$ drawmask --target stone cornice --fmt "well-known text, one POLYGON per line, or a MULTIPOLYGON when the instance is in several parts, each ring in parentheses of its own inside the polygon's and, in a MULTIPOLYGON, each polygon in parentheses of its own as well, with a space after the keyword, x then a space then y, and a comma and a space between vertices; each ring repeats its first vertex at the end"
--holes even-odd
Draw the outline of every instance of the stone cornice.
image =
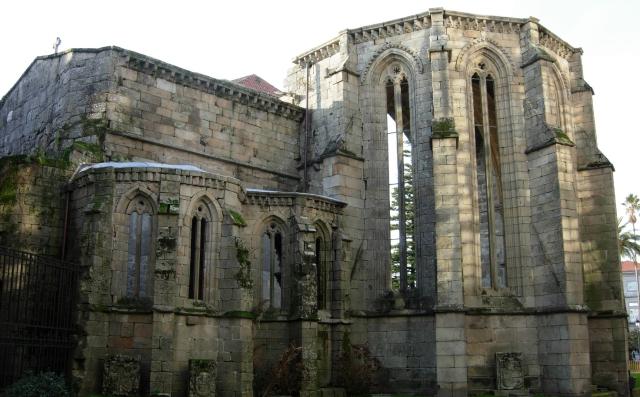
POLYGON ((488 16, 477 15, 453 11, 444 11, 444 17, 445 27, 464 30, 471 30, 492 32, 499 33, 519 33, 521 24, 527 23, 528 19, 488 16))
POLYGON ((127 65, 132 69, 185 86, 221 97, 255 108, 282 116, 300 122, 304 116, 304 109, 294 105, 276 99, 268 95, 225 80, 220 80, 184 69, 178 67, 139 53, 117 47, 112 48, 127 57, 127 65))
POLYGON ((570 45, 542 25, 538 24, 539 28, 539 39, 540 45, 552 51, 556 54, 565 59, 567 59, 575 53, 582 53, 582 50, 579 48, 575 48, 570 45))
POLYGON ((339 52, 340 48, 340 37, 338 36, 314 48, 299 55, 293 59, 293 63, 303 67, 308 64, 309 65, 316 63, 333 55, 339 52))
POLYGON ((347 203, 325 196, 307 193, 274 191, 255 189, 246 189, 246 202, 251 205, 266 206, 282 206, 291 207, 301 202, 304 207, 316 209, 327 212, 336 213, 340 213, 347 203))
POLYGON ((386 38, 430 28, 431 24, 429 11, 416 15, 397 19, 381 23, 348 30, 348 33, 355 44, 386 38))
POLYGON ((118 183, 135 182, 159 182, 163 180, 162 175, 178 175, 181 184, 199 186, 221 190, 225 190, 228 182, 239 186, 239 181, 233 178, 205 172, 166 168, 144 167, 133 167, 119 168, 106 167, 102 168, 92 168, 85 170, 80 170, 72 179, 71 183, 77 188, 93 183, 111 179, 118 183))

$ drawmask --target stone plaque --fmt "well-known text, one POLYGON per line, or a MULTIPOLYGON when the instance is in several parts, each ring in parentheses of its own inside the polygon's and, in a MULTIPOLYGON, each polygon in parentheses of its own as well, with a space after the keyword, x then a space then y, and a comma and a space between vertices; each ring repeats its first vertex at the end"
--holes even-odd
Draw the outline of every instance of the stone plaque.
POLYGON ((104 366, 102 389, 103 394, 113 396, 138 396, 140 380, 140 364, 139 360, 128 356, 118 355, 108 357, 105 361, 104 366))
POLYGON ((212 360, 191 359, 193 360, 189 360, 189 397, 214 397, 216 393, 216 362, 212 360))
POLYGON ((515 390, 522 389, 524 385, 524 375, 522 367, 522 353, 512 352, 500 352, 496 354, 496 369, 497 389, 502 390, 515 390))

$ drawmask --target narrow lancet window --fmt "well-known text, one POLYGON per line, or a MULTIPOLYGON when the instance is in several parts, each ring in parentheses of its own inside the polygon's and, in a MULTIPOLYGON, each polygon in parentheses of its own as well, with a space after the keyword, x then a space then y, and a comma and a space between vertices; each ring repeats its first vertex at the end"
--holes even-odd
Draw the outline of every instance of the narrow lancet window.
POLYGON ((199 300, 205 300, 207 269, 209 259, 207 254, 209 241, 209 228, 210 224, 209 220, 210 216, 204 205, 199 205, 197 210, 191 221, 190 261, 189 270, 189 284, 188 293, 190 299, 199 300))
POLYGON ((152 228, 152 219, 151 208, 144 198, 140 197, 133 200, 129 208, 129 227, 128 250, 126 294, 127 297, 149 297, 150 293, 150 284, 149 277, 151 264, 152 228))
POLYGON ((261 295, 262 301, 266 302, 268 307, 275 308, 282 308, 283 286, 282 262, 283 256, 283 236, 281 232, 273 222, 262 236, 262 265, 261 295))
POLYGON ((324 246, 324 242, 321 237, 317 237, 315 241, 315 252, 317 269, 317 301, 318 309, 323 310, 327 308, 327 270, 325 262, 324 246))
POLYGON ((502 182, 496 106, 495 82, 491 74, 475 73, 471 80, 472 90, 476 164, 477 186, 477 195, 479 222, 480 257, 482 278, 482 287, 487 288, 501 288, 506 287, 506 276, 505 249, 502 182))
POLYGON ((413 189, 413 170, 411 154, 410 105, 409 86, 408 81, 401 71, 401 67, 396 66, 392 68, 392 76, 386 81, 385 86, 387 105, 388 161, 389 172, 390 228, 392 276, 392 287, 403 292, 410 286, 415 286, 414 202, 413 189))

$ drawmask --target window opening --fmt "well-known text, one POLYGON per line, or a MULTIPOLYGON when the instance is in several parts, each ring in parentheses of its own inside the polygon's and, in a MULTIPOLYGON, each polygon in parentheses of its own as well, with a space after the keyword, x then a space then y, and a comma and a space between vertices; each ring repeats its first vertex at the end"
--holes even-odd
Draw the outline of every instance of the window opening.
POLYGON ((324 242, 321 237, 317 237, 315 241, 315 249, 317 269, 317 304, 319 310, 323 310, 327 308, 327 302, 326 304, 327 296, 327 266, 326 268, 324 249, 323 251, 324 242))
POLYGON ((502 180, 498 135, 495 84, 494 78, 490 74, 476 73, 471 78, 472 89, 476 163, 478 208, 479 216, 480 252, 482 287, 487 288, 501 288, 506 287, 506 276, 504 226, 502 180))
POLYGON ((207 259, 207 249, 209 233, 209 222, 206 217, 206 212, 203 206, 198 206, 196 213, 192 218, 191 225, 189 280, 188 294, 190 299, 201 300, 205 300, 205 292, 207 259))
POLYGON ((389 179, 390 227, 392 288, 406 291, 409 286, 415 286, 415 262, 414 221, 415 213, 413 183, 413 168, 411 152, 410 107, 408 80, 402 72, 402 68, 396 65, 391 70, 391 76, 386 81, 385 86, 387 110, 388 157, 389 179))
POLYGON ((149 207, 145 201, 141 199, 136 199, 130 211, 129 220, 128 256, 127 267, 127 280, 126 297, 147 297, 149 292, 149 272, 151 256, 151 247, 152 217, 149 207))
POLYGON ((273 308, 282 308, 282 291, 283 287, 282 268, 283 249, 282 240, 283 242, 282 234, 277 228, 275 224, 271 223, 262 238, 262 255, 263 259, 262 274, 262 292, 261 296, 263 301, 267 301, 269 306, 273 308))

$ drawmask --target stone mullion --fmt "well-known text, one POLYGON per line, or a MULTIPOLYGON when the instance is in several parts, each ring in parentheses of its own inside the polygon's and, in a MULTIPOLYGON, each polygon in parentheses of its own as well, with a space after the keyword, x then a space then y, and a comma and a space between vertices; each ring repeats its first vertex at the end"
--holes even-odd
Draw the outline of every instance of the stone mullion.
POLYGON ((404 132, 401 89, 400 81, 397 78, 394 82, 394 100, 395 110, 397 154, 398 190, 399 243, 400 259, 400 291, 406 291, 407 287, 407 253, 406 230, 405 195, 404 174, 404 132))

